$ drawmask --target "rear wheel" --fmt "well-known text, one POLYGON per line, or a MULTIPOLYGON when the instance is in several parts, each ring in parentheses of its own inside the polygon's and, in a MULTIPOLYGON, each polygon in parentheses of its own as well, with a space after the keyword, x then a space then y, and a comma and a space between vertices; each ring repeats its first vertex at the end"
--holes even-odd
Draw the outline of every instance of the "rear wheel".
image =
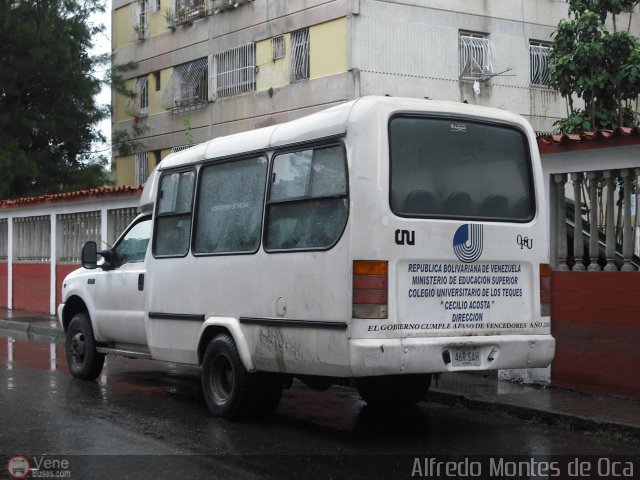
POLYGON ((74 316, 69 324, 66 333, 66 356, 69 369, 72 376, 84 380, 95 380, 100 374, 103 368, 105 355, 97 352, 95 346, 95 340, 90 322, 88 316, 84 313, 79 313, 74 316))
POLYGON ((246 417, 264 416, 273 412, 279 403, 283 385, 281 375, 262 372, 250 373, 244 368, 236 344, 228 334, 221 334, 212 339, 207 347, 203 357, 201 382, 204 396, 210 413, 215 417, 220 417, 231 420, 246 417))
POLYGON ((430 386, 431 378, 431 374, 409 374, 405 375, 393 375, 383 376, 361 377, 355 378, 355 385, 360 395, 365 402, 373 407, 388 407, 413 405, 422 399, 426 394, 430 386))

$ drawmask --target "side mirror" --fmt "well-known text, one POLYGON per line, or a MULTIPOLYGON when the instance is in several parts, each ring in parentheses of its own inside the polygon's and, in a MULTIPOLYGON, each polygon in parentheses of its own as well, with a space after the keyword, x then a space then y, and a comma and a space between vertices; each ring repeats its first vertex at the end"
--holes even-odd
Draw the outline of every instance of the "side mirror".
POLYGON ((97 268, 97 246, 96 242, 92 241, 88 241, 83 246, 81 254, 81 258, 82 266, 87 269, 93 269, 97 268))
POLYGON ((109 270, 120 267, 120 262, 118 254, 112 249, 106 249, 101 251, 97 253, 104 259, 104 263, 100 266, 105 270, 109 270))

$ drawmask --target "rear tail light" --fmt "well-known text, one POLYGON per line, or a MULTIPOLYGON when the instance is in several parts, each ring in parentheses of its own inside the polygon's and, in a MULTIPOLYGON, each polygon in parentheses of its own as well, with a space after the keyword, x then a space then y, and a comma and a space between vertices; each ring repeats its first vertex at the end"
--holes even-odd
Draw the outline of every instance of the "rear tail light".
POLYGON ((366 318, 381 319, 388 318, 388 261, 357 260, 353 262, 353 318, 366 318))
POLYGON ((551 270, 549 264, 540 264, 540 296, 541 316, 550 316, 551 312, 551 270))

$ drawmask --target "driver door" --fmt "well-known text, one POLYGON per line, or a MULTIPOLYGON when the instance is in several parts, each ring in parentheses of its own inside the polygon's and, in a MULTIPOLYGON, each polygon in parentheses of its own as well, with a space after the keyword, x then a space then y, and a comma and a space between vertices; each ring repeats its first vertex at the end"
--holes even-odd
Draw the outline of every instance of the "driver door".
POLYGON ((152 223, 151 216, 143 216, 134 221, 112 249, 112 259, 102 265, 103 270, 95 278, 97 295, 95 299, 97 335, 99 341, 104 342, 124 343, 146 345, 147 339, 145 327, 144 297, 146 265, 145 258, 152 229, 152 223))

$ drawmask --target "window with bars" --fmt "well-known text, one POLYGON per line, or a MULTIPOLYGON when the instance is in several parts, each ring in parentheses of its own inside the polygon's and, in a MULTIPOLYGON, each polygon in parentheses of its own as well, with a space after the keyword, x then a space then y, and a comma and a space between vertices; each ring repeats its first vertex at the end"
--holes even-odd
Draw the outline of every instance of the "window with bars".
POLYGON ((530 75, 530 82, 532 85, 548 87, 550 82, 549 67, 548 59, 550 48, 550 44, 542 42, 531 41, 529 45, 530 75))
POLYGON ((185 107, 191 107, 205 104, 208 100, 208 87, 207 83, 208 67, 207 57, 178 65, 174 68, 170 80, 165 85, 161 101, 164 108, 169 109, 179 109, 185 107))
POLYGON ((256 67, 255 44, 251 43, 212 55, 210 58, 210 75, 209 79, 210 83, 209 87, 211 92, 212 98, 233 96, 250 91, 254 91, 256 87, 256 67))
POLYGON ((304 28, 291 33, 291 59, 290 74, 292 83, 309 79, 309 28, 304 28))
POLYGON ((79 262, 81 250, 85 242, 92 240, 100 244, 101 215, 99 211, 92 211, 88 212, 83 212, 67 214, 61 214, 57 216, 58 248, 57 256, 60 261, 67 262, 79 262))
POLYGON ((207 15, 207 0, 175 0, 175 12, 177 23, 184 23, 189 22, 207 15))
POLYGON ((144 152, 135 154, 135 177, 134 181, 136 185, 140 185, 146 182, 148 175, 148 152, 144 152))
POLYGON ((147 37, 148 33, 149 26, 148 21, 148 13, 150 6, 148 0, 138 0, 132 7, 132 15, 133 13, 132 23, 133 29, 138 39, 143 39, 147 37))
POLYGON ((465 32, 460 32, 459 39, 459 57, 460 77, 464 79, 477 79, 486 77, 495 73, 494 66, 495 49, 492 43, 485 34, 465 32))
POLYGON ((109 210, 107 214, 109 245, 113 245, 118 238, 137 215, 137 209, 133 206, 128 208, 122 208, 109 210))
POLYGON ((136 95, 132 98, 128 99, 126 110, 129 115, 134 116, 148 116, 149 100, 149 75, 144 75, 146 76, 138 77, 132 91, 136 95))
POLYGON ((43 216, 23 217, 14 219, 14 257, 17 261, 38 262, 43 262, 50 261, 51 248, 50 239, 50 233, 51 231, 50 218, 47 214, 43 216))
POLYGON ((285 42, 284 35, 277 35, 279 36, 272 37, 271 41, 272 45, 272 59, 275 60, 285 57, 285 42))

